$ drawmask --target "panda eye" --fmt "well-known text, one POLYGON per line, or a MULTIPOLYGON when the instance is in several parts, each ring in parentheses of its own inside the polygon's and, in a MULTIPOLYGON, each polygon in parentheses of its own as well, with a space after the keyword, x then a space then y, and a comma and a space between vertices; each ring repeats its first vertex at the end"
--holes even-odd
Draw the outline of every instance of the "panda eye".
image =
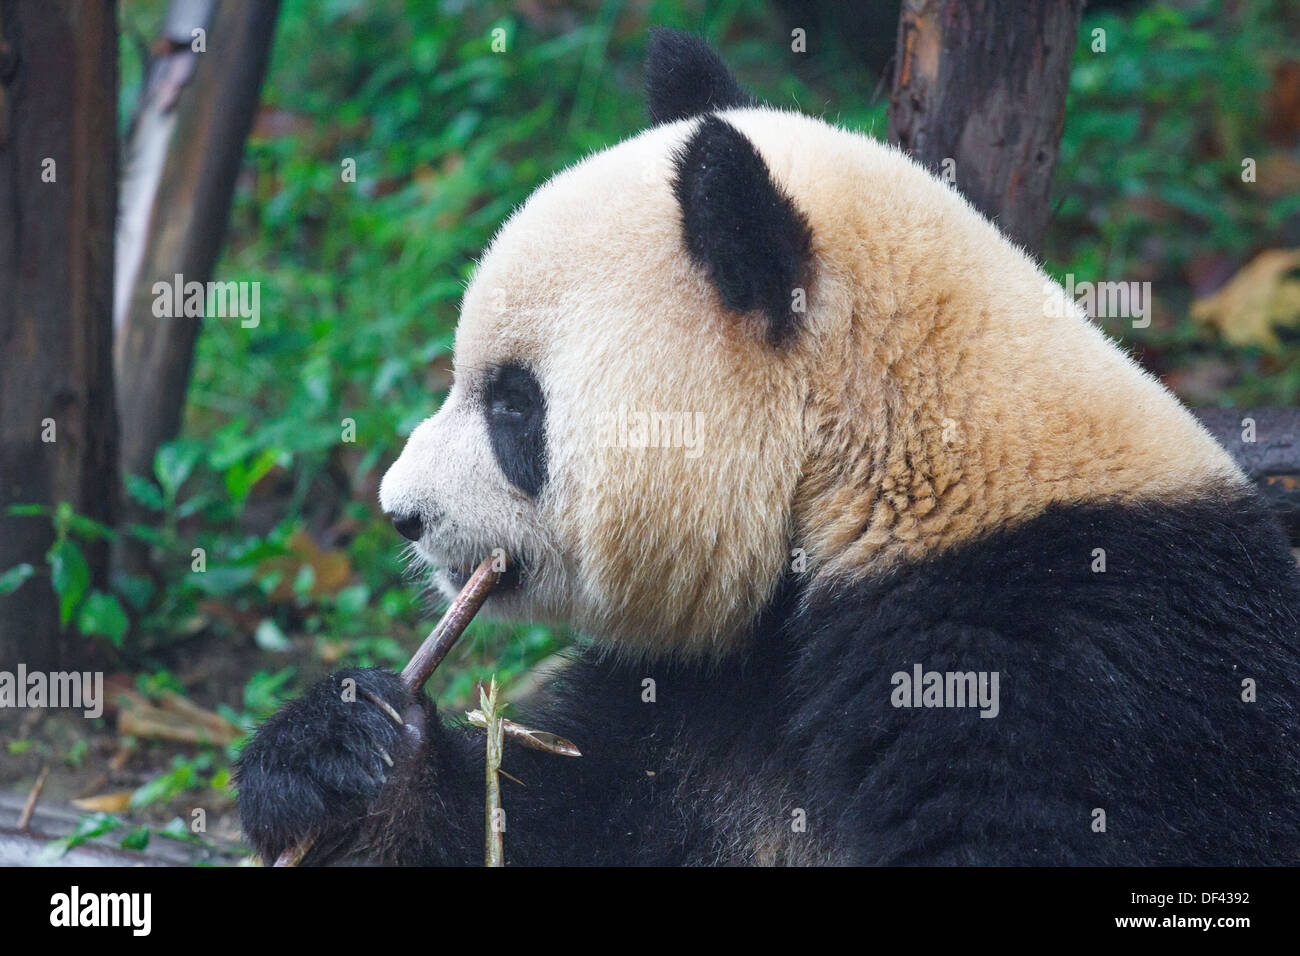
POLYGON ((536 496, 547 479, 546 418, 546 402, 537 376, 525 365, 509 363, 496 369, 487 381, 483 396, 483 413, 492 450, 505 476, 528 495, 536 496))
POLYGON ((522 366, 512 363, 499 367, 488 381, 485 391, 485 410, 488 418, 503 425, 515 425, 531 420, 539 409, 541 398, 539 385, 534 375, 522 366))
POLYGON ((502 394, 494 394, 490 401, 489 406, 490 413, 497 418, 520 418, 527 414, 530 406, 527 396, 513 392, 507 392, 502 394))

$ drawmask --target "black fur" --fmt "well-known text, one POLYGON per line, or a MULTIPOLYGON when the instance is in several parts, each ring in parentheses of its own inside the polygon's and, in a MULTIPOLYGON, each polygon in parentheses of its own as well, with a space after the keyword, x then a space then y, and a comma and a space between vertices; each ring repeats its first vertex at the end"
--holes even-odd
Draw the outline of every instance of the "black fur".
POLYGON ((531 370, 520 364, 508 363, 495 370, 485 388, 484 409, 490 443, 498 463, 508 480, 530 496, 538 496, 549 475, 545 430, 546 412, 545 400, 539 382, 531 370))
POLYGON ((239 756, 239 778, 252 784, 241 789, 240 806, 245 838, 269 861, 306 834, 321 830, 341 837, 383 790, 392 771, 381 754, 387 753, 396 767, 399 759, 408 764, 418 743, 365 695, 390 702, 400 715, 413 701, 397 674, 379 670, 354 668, 339 671, 314 686, 301 698, 269 718, 239 756), (345 693, 345 679, 356 682, 345 693))
MULTIPOLYGON (((702 863, 800 860, 814 843, 842 861, 865 863, 1085 864, 1294 864, 1300 861, 1300 576, 1277 526, 1254 499, 1173 504, 1057 506, 1038 518, 933 559, 831 594, 794 593, 774 606, 743 654, 708 664, 621 664, 586 651, 559 677, 548 701, 514 719, 573 738, 585 755, 576 759, 527 751, 507 742, 505 768, 527 786, 502 778, 508 863, 702 863), (890 676, 920 662, 926 669, 999 672, 1000 713, 986 720, 975 710, 894 708, 890 676), (656 680, 657 703, 642 702, 642 680, 656 680), (1242 701, 1244 678, 1257 681, 1258 701, 1242 701), (807 832, 791 832, 794 810, 806 812, 807 832), (1092 571, 1096 547, 1106 551, 1106 572, 1092 571), (1106 812, 1106 832, 1092 830, 1096 808, 1106 812)), ((238 773, 244 830, 268 858, 301 833, 327 827, 313 860, 479 864, 483 853, 483 734, 441 721, 427 704, 419 753, 401 747, 375 715, 318 688, 267 722, 243 756, 238 773), (399 750, 391 782, 364 817, 358 808, 374 795, 371 748, 377 739, 399 750)))
POLYGON ((796 330, 798 314, 793 309, 795 288, 807 290, 812 244, 811 228, 790 197, 772 181, 765 163, 751 144, 735 127, 715 116, 706 116, 676 157, 673 188, 681 210, 685 245, 692 260, 707 272, 727 308, 739 312, 760 311, 766 319, 768 339, 776 345, 788 340, 796 330))
POLYGON ((646 86, 651 118, 655 125, 718 110, 756 105, 756 100, 744 91, 722 61, 703 39, 684 32, 667 29, 653 29, 650 35, 647 55, 646 86))

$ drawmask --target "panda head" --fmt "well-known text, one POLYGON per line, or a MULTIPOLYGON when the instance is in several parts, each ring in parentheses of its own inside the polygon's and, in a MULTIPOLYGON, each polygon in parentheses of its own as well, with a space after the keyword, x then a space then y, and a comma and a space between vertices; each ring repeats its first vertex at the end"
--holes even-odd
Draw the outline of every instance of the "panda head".
POLYGON ((510 570, 488 607, 500 615, 567 622, 615 647, 640 652, 716 653, 738 645, 791 571, 828 583, 933 552, 1036 509, 1054 496, 1179 485, 1178 461, 1220 477, 1233 467, 1167 395, 1106 343, 1070 305, 1059 318, 1045 318, 1043 274, 952 191, 891 148, 803 115, 756 106, 702 41, 661 30, 651 40, 647 82, 653 128, 564 170, 536 191, 498 231, 465 294, 455 342, 455 383, 438 413, 418 426, 382 482, 380 504, 450 596, 479 561, 501 548, 510 570), (1095 408, 1121 394, 1144 415, 1089 421, 1089 442, 1078 443, 1068 410, 1095 408), (1101 472, 1087 469, 1089 452, 1109 443, 1101 472))

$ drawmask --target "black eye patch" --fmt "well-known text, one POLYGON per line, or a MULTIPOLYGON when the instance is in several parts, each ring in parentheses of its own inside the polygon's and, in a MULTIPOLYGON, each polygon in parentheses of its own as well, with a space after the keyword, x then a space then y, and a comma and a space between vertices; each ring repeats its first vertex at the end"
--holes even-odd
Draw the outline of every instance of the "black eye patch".
POLYGON ((536 497, 547 480, 547 455, 545 429, 545 402, 538 380, 531 370, 521 364, 509 363, 497 367, 491 374, 483 393, 485 419, 492 450, 502 471, 508 480, 530 496, 536 497))

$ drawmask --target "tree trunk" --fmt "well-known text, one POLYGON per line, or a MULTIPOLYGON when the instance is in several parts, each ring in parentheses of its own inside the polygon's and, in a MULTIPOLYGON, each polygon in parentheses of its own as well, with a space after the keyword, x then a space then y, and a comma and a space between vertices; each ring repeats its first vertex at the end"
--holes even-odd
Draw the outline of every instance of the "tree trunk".
POLYGON ((1066 93, 1083 0, 905 0, 900 16, 888 138, 957 188, 1012 239, 1035 255, 1039 252, 1049 216, 1050 191, 1064 122, 1066 93))
MULTIPOLYGON (((129 145, 117 250, 122 266, 117 282, 115 359, 122 432, 122 473, 152 477, 155 450, 179 432, 196 339, 203 319, 183 316, 156 317, 154 283, 209 281, 224 239, 232 195, 271 49, 280 0, 173 0, 164 29, 154 48, 158 54, 150 65, 129 145), (194 49, 194 30, 204 30, 202 52, 194 49)), ((117 557, 128 569, 139 569, 141 554, 124 548, 117 557)), ((125 504, 128 517, 145 520, 128 500, 125 504)))
MULTIPOLYGON (((11 504, 67 502, 84 515, 112 524, 116 498, 116 441, 111 354, 116 171, 117 73, 116 3, 112 0, 0 0, 0 573, 22 562, 43 570, 53 535, 48 519, 6 515, 11 504)), ((0 599, 0 669, 20 661, 35 669, 56 666, 64 655, 55 600, 47 583, 33 579, 0 599)), ((107 570, 107 551, 102 544, 85 549, 93 583, 103 585, 107 570)))

